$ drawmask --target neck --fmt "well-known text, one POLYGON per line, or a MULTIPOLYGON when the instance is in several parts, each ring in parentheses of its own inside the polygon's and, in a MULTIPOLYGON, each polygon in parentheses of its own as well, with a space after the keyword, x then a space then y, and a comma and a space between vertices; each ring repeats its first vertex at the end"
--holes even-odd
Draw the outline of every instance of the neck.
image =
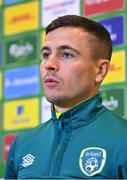
POLYGON ((70 109, 71 107, 70 108, 60 107, 56 105, 54 105, 54 108, 56 112, 61 112, 62 113, 70 109))
POLYGON ((53 107, 54 105, 54 109, 57 113, 58 112, 62 113, 70 109, 84 101, 85 101, 91 97, 92 97, 97 94, 94 94, 94 95, 84 99, 79 102, 76 103, 72 105, 73 104, 69 105, 69 103, 67 106, 63 106, 55 105, 54 103, 53 107))

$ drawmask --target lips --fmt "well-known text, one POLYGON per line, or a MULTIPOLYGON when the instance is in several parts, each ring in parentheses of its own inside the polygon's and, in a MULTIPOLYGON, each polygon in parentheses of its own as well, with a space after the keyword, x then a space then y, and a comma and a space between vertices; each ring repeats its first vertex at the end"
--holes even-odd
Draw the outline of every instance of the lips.
POLYGON ((52 88, 58 85, 59 83, 59 81, 52 77, 46 77, 44 80, 44 84, 49 87, 52 88))

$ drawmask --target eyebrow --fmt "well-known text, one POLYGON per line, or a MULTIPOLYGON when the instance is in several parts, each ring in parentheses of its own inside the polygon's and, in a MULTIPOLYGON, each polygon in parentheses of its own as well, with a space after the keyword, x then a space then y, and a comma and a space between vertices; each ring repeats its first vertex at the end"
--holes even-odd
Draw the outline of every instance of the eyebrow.
POLYGON ((41 52, 44 50, 51 50, 51 48, 47 46, 43 46, 45 47, 41 48, 41 52))
MULTIPOLYGON (((57 47, 58 52, 59 51, 69 49, 67 50, 71 50, 78 54, 80 54, 80 52, 76 49, 70 46, 66 45, 64 45, 57 47)), ((47 50, 51 51, 51 48, 49 46, 45 46, 41 49, 41 53, 43 50, 47 50)))

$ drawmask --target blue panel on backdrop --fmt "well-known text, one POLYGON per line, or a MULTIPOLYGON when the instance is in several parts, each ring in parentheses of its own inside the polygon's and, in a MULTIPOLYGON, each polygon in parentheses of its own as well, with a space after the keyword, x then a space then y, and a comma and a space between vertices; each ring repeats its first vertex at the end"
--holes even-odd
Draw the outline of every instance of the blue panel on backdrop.
POLYGON ((20 2, 23 0, 4 0, 4 4, 10 4, 20 2))
POLYGON ((4 96, 6 99, 25 96, 35 95, 39 93, 40 85, 40 80, 39 76, 40 72, 39 71, 39 67, 38 65, 34 65, 34 66, 20 68, 8 70, 5 71, 4 76, 4 96))
POLYGON ((115 16, 113 17, 100 20, 98 22, 102 24, 109 32, 114 46, 123 44, 124 42, 124 37, 125 39, 124 34, 124 25, 125 27, 124 22, 124 16, 120 15, 122 16, 115 16))

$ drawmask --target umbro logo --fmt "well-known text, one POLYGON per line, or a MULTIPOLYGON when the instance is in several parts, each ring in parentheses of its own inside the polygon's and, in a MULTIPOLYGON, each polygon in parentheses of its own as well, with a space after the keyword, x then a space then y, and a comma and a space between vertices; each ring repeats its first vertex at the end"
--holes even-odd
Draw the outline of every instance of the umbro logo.
POLYGON ((33 155, 29 154, 28 154, 22 158, 22 167, 27 167, 33 164, 35 157, 33 155))

